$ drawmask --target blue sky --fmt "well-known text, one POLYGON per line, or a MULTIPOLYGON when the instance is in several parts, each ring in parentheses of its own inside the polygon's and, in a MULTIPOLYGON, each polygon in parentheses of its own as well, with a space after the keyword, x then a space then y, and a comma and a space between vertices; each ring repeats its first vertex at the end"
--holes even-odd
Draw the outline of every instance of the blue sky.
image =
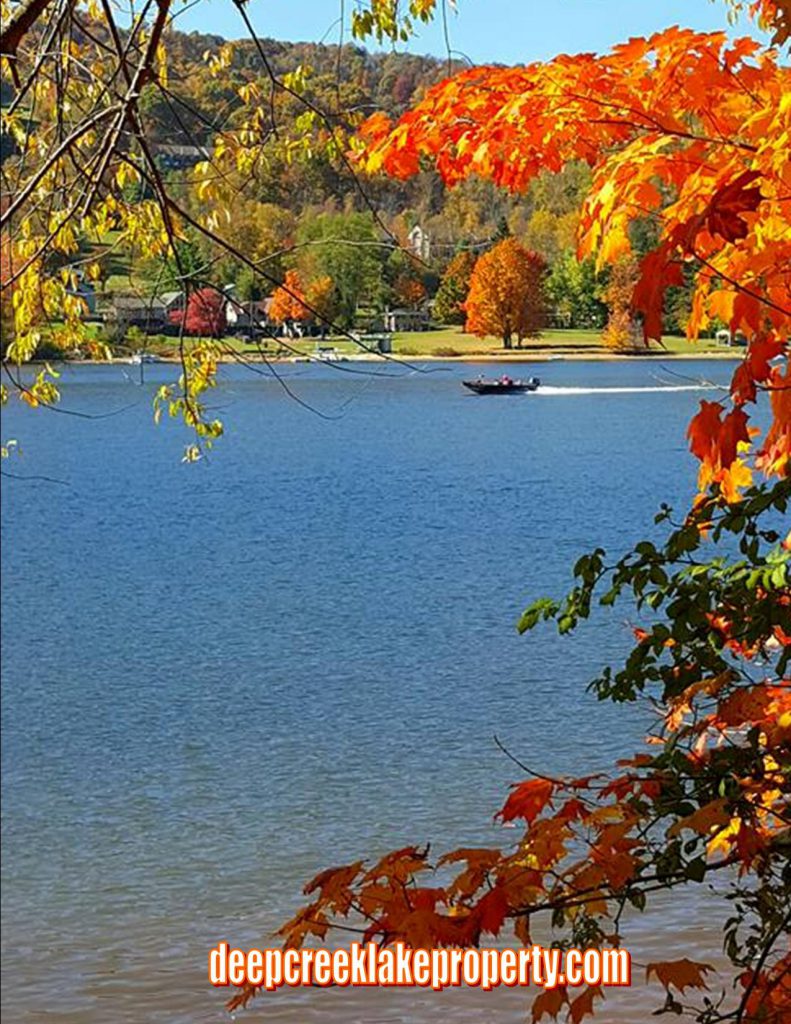
MULTIPOLYGON (((726 6, 723 0, 458 0, 458 13, 449 12, 449 26, 452 45, 477 63, 490 62, 517 63, 549 58, 561 52, 604 51, 617 42, 676 24, 700 30, 714 30, 727 27, 726 6)), ((338 41, 341 0, 249 0, 248 10, 257 31, 263 36, 296 41, 338 41)), ((201 0, 181 13, 175 23, 185 31, 196 30, 236 38, 244 34, 238 14, 231 0, 201 0)), ((419 35, 407 48, 416 53, 446 54, 440 23, 421 28, 419 35)), ((756 30, 744 19, 738 27, 743 34, 756 30)), ((355 0, 344 0, 347 15, 355 0)))

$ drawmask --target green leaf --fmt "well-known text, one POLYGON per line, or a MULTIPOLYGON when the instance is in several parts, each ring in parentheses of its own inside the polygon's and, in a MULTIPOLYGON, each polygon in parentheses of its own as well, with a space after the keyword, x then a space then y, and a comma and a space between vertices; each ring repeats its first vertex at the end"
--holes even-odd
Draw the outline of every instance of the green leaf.
POLYGON ((704 880, 707 869, 705 858, 700 857, 686 864, 684 873, 685 877, 691 881, 700 883, 704 880))

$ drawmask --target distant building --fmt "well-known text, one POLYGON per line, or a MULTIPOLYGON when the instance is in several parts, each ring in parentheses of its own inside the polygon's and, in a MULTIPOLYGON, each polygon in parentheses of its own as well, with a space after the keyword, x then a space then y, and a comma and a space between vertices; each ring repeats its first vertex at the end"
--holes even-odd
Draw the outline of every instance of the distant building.
POLYGON ((115 296, 108 311, 107 320, 114 325, 119 333, 124 333, 131 327, 137 327, 149 333, 156 333, 169 324, 165 303, 160 297, 121 296, 115 296))
POLYGON ((229 329, 235 331, 253 330, 265 328, 269 322, 268 315, 272 299, 268 297, 261 300, 240 301, 229 297, 226 302, 226 318, 229 329))
POLYGON ((201 162, 209 160, 210 153, 207 147, 191 145, 165 144, 157 144, 154 149, 154 154, 160 166, 167 170, 180 169, 192 167, 201 162))
POLYGON ((717 331, 715 337, 717 344, 729 346, 746 346, 747 342, 746 337, 741 331, 733 332, 726 328, 717 331))
POLYGON ((551 329, 568 329, 573 327, 573 316, 571 310, 550 310, 545 313, 545 327, 551 329))
POLYGON ((426 331, 430 326, 430 321, 428 313, 425 309, 403 309, 386 310, 384 316, 384 324, 385 330, 392 333, 397 332, 426 331))
POLYGON ((431 253, 431 236, 417 223, 411 230, 407 237, 407 248, 416 257, 424 261, 429 261, 431 253))
POLYGON ((173 312, 177 312, 182 311, 185 307, 186 296, 184 291, 170 291, 161 293, 158 297, 163 305, 167 316, 173 312))

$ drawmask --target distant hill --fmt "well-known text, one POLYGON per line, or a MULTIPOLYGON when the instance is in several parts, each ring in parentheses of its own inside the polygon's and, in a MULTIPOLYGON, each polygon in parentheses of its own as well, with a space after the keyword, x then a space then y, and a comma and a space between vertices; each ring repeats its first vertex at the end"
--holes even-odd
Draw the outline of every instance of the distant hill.
POLYGON ((257 81, 265 91, 268 87, 270 69, 279 79, 299 67, 307 70, 305 95, 341 121, 349 120, 352 114, 366 114, 380 109, 394 116, 401 114, 431 86, 449 73, 447 63, 434 57, 392 52, 370 52, 351 43, 343 46, 298 42, 294 43, 265 38, 257 42, 247 39, 233 42, 234 54, 230 67, 221 78, 214 78, 207 72, 205 51, 217 52, 226 42, 221 36, 172 30, 167 35, 166 44, 170 54, 169 87, 176 97, 171 105, 150 93, 146 107, 159 142, 185 145, 191 141, 208 142, 214 127, 226 124, 240 104, 235 89, 245 81, 257 81))

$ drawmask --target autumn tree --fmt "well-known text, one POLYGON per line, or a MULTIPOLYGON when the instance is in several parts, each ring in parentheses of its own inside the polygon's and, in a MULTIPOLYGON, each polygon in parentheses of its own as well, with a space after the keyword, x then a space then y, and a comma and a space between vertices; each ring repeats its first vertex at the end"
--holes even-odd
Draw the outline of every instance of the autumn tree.
POLYGON ((433 315, 438 322, 449 324, 463 324, 466 317, 464 306, 470 287, 470 281, 476 260, 475 254, 468 250, 463 250, 454 256, 443 273, 433 306, 433 315))
MULTIPOLYGON (((236 196, 232 200, 233 215, 225 223, 218 223, 218 233, 230 246, 249 255, 254 265, 263 264, 271 277, 281 280, 285 274, 284 261, 292 246, 296 228, 296 217, 290 211, 275 204, 236 196)), ((243 272, 248 279, 257 280, 259 290, 267 292, 272 290, 272 283, 263 280, 248 267, 242 266, 228 253, 220 260, 214 275, 226 283, 239 283, 243 272)), ((211 259, 214 255, 214 242, 202 236, 200 243, 204 258, 211 259)))
POLYGON ((347 329, 353 325, 360 304, 382 305, 384 298, 384 261, 391 247, 383 245, 377 233, 377 225, 370 213, 322 213, 317 216, 310 211, 301 218, 297 233, 297 240, 299 244, 298 264, 301 275, 307 280, 325 276, 330 277, 334 283, 338 320, 347 329))
POLYGON ((175 310, 171 316, 172 323, 182 327, 187 334, 200 337, 219 338, 223 336, 227 327, 226 306, 227 300, 225 294, 213 287, 204 287, 189 294, 184 312, 175 310))
POLYGON ((574 246, 579 218, 579 211, 577 210, 558 216, 545 207, 540 207, 534 211, 520 236, 520 240, 528 248, 536 252, 550 265, 556 261, 562 252, 574 246))
POLYGON ((272 296, 268 316, 275 324, 286 324, 294 322, 307 321, 311 316, 301 278, 296 270, 292 269, 287 271, 282 285, 276 289, 272 296))
POLYGON ((323 275, 309 282, 306 291, 306 300, 318 321, 323 333, 326 333, 327 325, 333 322, 337 317, 338 305, 334 282, 329 275, 323 275))
POLYGON ((514 334, 520 346, 523 338, 537 335, 543 325, 545 264, 539 255, 528 250, 512 238, 506 238, 478 258, 471 275, 469 290, 465 304, 466 318, 465 330, 480 336, 494 335, 501 337, 505 348, 512 348, 514 334))
POLYGON ((632 311, 632 301, 637 278, 637 265, 634 259, 629 257, 622 257, 609 268, 609 278, 602 294, 608 310, 607 322, 603 332, 603 339, 607 347, 615 350, 632 349, 639 345, 640 338, 632 311))
POLYGON ((395 301, 400 305, 409 309, 417 309, 424 304, 427 298, 427 293, 424 283, 418 278, 408 274, 403 274, 396 278, 393 288, 395 301))

